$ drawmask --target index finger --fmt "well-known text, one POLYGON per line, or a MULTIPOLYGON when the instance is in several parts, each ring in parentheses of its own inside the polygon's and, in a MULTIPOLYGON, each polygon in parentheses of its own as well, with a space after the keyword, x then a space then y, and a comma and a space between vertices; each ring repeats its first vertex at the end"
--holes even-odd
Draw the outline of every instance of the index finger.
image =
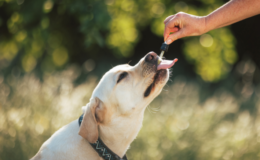
POLYGON ((179 31, 179 28, 177 27, 169 28, 165 26, 164 36, 164 40, 165 42, 168 37, 169 37, 170 33, 179 31))
POLYGON ((164 21, 164 24, 166 24, 169 20, 175 16, 176 15, 170 15, 172 16, 168 16, 164 21))

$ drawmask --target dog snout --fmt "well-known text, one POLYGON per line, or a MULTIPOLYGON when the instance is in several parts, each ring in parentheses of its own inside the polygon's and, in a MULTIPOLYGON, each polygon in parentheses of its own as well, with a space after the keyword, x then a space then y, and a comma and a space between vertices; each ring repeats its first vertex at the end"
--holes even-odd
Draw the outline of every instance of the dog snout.
POLYGON ((158 61, 158 57, 156 53, 154 52, 150 52, 146 55, 145 60, 145 62, 155 65, 157 65, 158 61))

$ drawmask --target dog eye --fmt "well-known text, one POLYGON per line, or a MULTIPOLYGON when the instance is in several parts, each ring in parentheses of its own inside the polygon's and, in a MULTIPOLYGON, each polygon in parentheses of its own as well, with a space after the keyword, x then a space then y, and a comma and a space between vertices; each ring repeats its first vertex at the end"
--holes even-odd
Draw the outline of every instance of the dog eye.
POLYGON ((129 74, 126 72, 124 72, 120 74, 118 79, 117 82, 118 83, 129 74))

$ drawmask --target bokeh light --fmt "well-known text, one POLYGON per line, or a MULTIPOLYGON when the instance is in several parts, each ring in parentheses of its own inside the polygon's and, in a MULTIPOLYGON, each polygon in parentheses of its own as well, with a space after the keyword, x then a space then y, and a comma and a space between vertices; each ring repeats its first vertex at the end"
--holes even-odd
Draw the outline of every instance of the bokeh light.
MULTIPOLYGON (((112 67, 119 64, 128 63, 133 66, 150 50, 158 51, 163 40, 164 25, 163 21, 167 16, 182 12, 201 16, 205 16, 227 1, 205 0, 192 1, 184 0, 180 1, 158 0, 153 1, 121 0, 56 1, 50 0, 0 0, 0 160, 28 160, 35 154, 43 143, 58 129, 76 119, 82 114, 81 107, 88 103, 90 97, 101 76, 112 67)), ((214 30, 200 36, 183 38, 172 43, 164 58, 169 59, 178 58, 179 60, 171 70, 171 77, 161 94, 149 105, 145 113, 143 127, 127 152, 128 159, 170 160, 174 159, 183 160, 255 160, 260 159, 260 98, 259 33, 260 21, 258 16, 235 25, 214 30)))

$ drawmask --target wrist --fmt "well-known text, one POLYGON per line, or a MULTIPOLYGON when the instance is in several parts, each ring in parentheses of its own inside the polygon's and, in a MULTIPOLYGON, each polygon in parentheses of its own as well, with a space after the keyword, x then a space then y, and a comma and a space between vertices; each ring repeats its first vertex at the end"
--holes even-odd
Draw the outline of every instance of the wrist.
POLYGON ((209 24, 209 16, 203 16, 201 17, 202 23, 202 27, 201 34, 208 33, 206 32, 210 31, 209 26, 208 22, 209 24))
POLYGON ((218 20, 217 22, 216 18, 214 19, 212 14, 208 14, 210 15, 204 16, 205 18, 205 33, 215 29, 220 27, 217 26, 217 24, 218 20))

